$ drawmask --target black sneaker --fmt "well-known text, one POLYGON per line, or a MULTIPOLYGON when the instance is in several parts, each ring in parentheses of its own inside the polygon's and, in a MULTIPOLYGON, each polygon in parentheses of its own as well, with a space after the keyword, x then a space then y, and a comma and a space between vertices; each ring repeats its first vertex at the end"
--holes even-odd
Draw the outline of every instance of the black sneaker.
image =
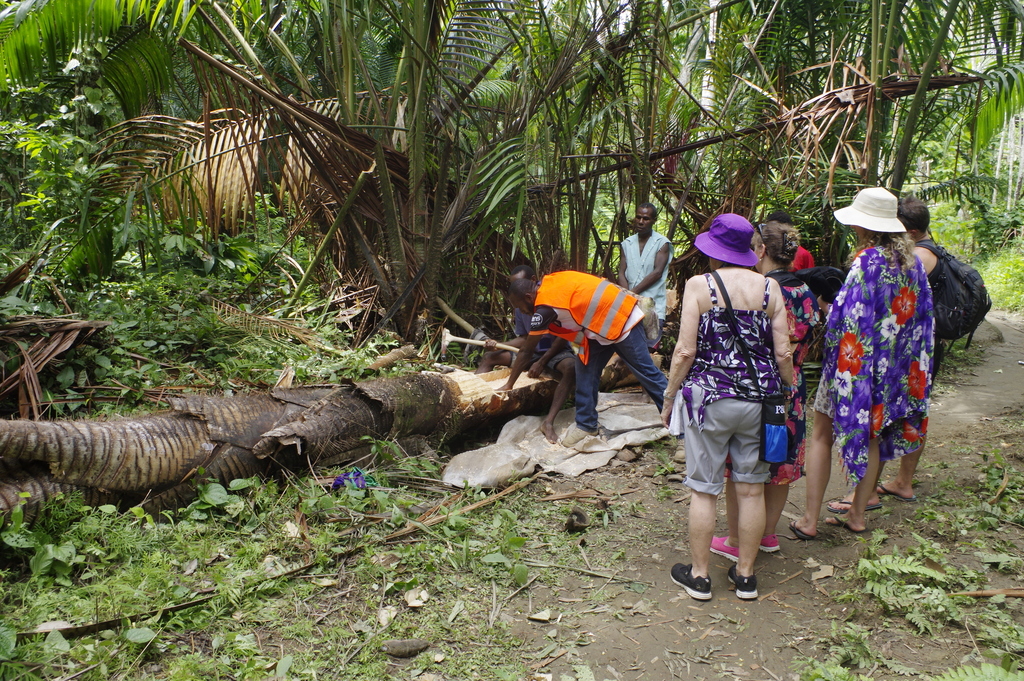
POLYGON ((707 577, 693 577, 691 565, 675 564, 671 569, 670 573, 672 581, 683 588, 692 598, 699 600, 709 600, 712 598, 711 587, 711 580, 707 577))
POLYGON ((758 597, 756 575, 742 577, 737 574, 736 565, 732 565, 728 572, 729 581, 734 585, 736 596, 741 599, 746 600, 752 600, 758 597))

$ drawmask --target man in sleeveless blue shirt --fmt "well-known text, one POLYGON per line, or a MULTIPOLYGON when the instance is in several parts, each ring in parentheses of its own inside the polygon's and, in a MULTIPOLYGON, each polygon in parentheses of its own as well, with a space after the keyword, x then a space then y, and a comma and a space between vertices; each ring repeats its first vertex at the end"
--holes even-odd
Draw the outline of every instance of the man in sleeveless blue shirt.
POLYGON ((637 206, 634 221, 635 234, 622 241, 618 277, 618 284, 634 293, 653 299, 657 316, 660 322, 660 328, 656 337, 648 338, 648 345, 653 348, 660 339, 666 316, 666 284, 668 273, 668 264, 672 256, 672 244, 666 237, 652 230, 658 216, 656 207, 650 203, 642 203, 637 206))

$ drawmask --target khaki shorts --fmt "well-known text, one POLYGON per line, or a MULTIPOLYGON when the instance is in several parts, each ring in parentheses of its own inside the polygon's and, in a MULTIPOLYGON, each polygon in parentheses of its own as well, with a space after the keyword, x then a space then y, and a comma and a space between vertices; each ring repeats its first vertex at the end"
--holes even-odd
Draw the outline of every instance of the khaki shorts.
MULTIPOLYGON (((724 474, 727 456, 731 458, 732 466, 731 478, 734 482, 756 484, 769 481, 769 464, 759 460, 761 432, 761 403, 729 398, 724 398, 708 403, 704 409, 703 431, 693 421, 687 420, 684 428, 686 448, 686 485, 697 492, 716 495, 720 494, 724 487, 724 474)), ((703 397, 703 389, 693 385, 692 390, 695 415, 703 397)))

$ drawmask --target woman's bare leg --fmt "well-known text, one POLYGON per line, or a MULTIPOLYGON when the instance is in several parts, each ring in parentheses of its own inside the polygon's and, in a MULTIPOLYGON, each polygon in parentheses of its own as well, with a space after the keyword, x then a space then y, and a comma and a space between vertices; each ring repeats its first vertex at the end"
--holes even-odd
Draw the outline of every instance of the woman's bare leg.
POLYGON ((754 574, 754 564, 764 532, 765 526, 764 483, 734 483, 738 510, 738 520, 739 556, 737 564, 737 573, 741 576, 749 576, 754 574))
POLYGON ((695 577, 707 577, 709 573, 710 553, 710 548, 716 520, 716 509, 717 495, 693 491, 691 495, 689 514, 689 528, 690 550, 692 562, 692 570, 691 574, 695 577))
POLYGON ((726 479, 725 486, 725 490, 728 530, 728 535, 726 540, 726 544, 731 547, 737 547, 739 544, 738 535, 739 531, 738 522, 738 504, 736 494, 735 484, 730 477, 726 479))
POLYGON ((776 533, 776 528, 786 504, 791 484, 786 484, 778 485, 766 484, 764 494, 765 501, 766 519, 764 534, 769 535, 776 533))
POLYGON ((806 508, 803 516, 794 523, 797 528, 806 535, 814 536, 817 532, 817 526, 822 504, 830 477, 831 463, 831 452, 834 441, 833 428, 833 419, 823 413, 814 411, 813 430, 808 444, 805 462, 806 496, 806 508))
POLYGON ((878 438, 869 439, 868 460, 867 467, 864 476, 855 488, 850 509, 842 520, 851 530, 860 531, 866 529, 865 509, 870 498, 875 495, 875 490, 881 470, 878 438))
MULTIPOLYGON (((776 528, 787 501, 790 485, 779 485, 765 484, 764 494, 765 514, 764 536, 776 533, 776 528)), ((727 515, 729 532, 725 545, 735 548, 739 546, 738 530, 738 505, 734 483, 729 478, 726 482, 726 492, 727 515)))

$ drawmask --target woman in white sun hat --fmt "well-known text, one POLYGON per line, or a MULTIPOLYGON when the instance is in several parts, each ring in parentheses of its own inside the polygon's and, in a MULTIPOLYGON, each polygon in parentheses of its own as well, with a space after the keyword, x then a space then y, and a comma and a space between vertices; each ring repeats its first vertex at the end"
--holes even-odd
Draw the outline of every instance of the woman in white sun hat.
POLYGON ((856 487, 851 506, 845 516, 827 519, 826 523, 858 534, 866 532, 865 507, 876 486, 882 465, 922 446, 926 432, 933 346, 932 298, 924 268, 913 252, 913 244, 897 217, 898 199, 882 187, 860 190, 851 205, 834 212, 837 221, 850 227, 859 239, 848 275, 828 315, 821 380, 814 403, 814 427, 806 457, 807 507, 803 516, 789 525, 799 540, 815 539, 819 514, 830 475, 830 457, 833 444, 838 444, 840 456, 848 475, 856 487))

